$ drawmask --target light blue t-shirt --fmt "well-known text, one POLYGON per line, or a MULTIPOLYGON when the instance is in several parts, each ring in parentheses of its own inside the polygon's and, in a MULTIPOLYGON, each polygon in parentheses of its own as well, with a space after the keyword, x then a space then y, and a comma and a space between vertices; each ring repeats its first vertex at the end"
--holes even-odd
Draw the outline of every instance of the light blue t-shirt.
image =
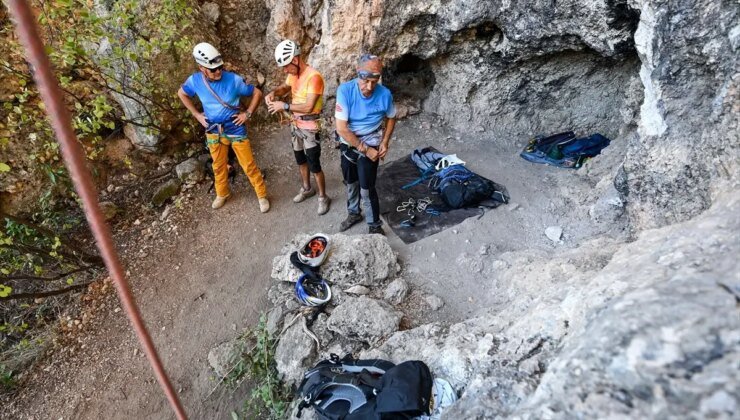
MULTIPOLYGON (((389 89, 381 85, 376 86, 371 96, 366 98, 362 94, 359 87, 358 78, 339 85, 336 96, 335 118, 339 120, 348 121, 349 130, 359 137, 364 136, 377 130, 381 125, 385 118, 395 118, 396 111, 393 101, 392 95, 389 89)), ((370 142, 365 142, 371 146, 378 146, 370 142)))
POLYGON ((222 76, 220 80, 206 82, 202 73, 197 72, 188 77, 182 87, 184 92, 191 97, 197 95, 203 107, 204 113, 209 124, 222 124, 225 134, 234 135, 246 135, 246 125, 238 126, 233 123, 232 118, 239 111, 223 106, 204 83, 209 83, 212 90, 217 93, 223 102, 235 107, 239 107, 239 97, 244 96, 252 96, 255 86, 245 83, 242 77, 231 72, 222 71, 222 76))

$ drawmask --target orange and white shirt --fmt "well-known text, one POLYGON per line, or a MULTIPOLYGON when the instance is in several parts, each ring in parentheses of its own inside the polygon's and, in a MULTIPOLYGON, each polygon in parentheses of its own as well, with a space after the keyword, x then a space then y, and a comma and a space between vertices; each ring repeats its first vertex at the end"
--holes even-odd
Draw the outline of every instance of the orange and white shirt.
MULTIPOLYGON (((308 114, 320 114, 323 106, 323 101, 324 81, 322 75, 314 68, 307 66, 299 77, 292 75, 288 75, 285 83, 291 87, 292 100, 291 104, 305 104, 309 94, 316 94, 320 95, 313 108, 308 114)), ((297 119, 293 121, 297 127, 302 129, 314 131, 319 129, 319 120, 306 121, 297 119)), ((306 113, 293 112, 294 116, 306 115, 306 113)))

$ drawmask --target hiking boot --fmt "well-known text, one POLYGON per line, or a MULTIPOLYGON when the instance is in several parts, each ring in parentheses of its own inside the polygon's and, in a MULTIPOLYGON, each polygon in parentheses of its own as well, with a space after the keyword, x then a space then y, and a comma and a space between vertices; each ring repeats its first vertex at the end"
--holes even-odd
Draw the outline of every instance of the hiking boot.
POLYGON ((331 201, 331 199, 327 196, 323 197, 319 197, 318 200, 319 204, 318 209, 318 213, 319 215, 323 215, 327 213, 329 209, 331 201))
POLYGON ((269 200, 265 197, 266 198, 260 198, 258 199, 260 210, 263 214, 264 213, 268 212, 270 208, 270 204, 269 200))
POLYGON ((302 186, 300 190, 300 191, 293 199, 294 203, 299 203, 312 196, 315 195, 316 191, 315 189, 311 188, 309 190, 305 190, 302 186))
POLYGON ((362 216, 359 214, 354 214, 350 213, 345 220, 341 222, 339 229, 341 231, 345 231, 357 223, 363 220, 362 216))
POLYGON ((384 235, 385 233, 381 226, 370 226, 369 229, 368 233, 371 234, 377 234, 384 235))
POLYGON ((212 209, 218 209, 222 207, 230 196, 230 195, 223 197, 217 196, 212 203, 212 209))

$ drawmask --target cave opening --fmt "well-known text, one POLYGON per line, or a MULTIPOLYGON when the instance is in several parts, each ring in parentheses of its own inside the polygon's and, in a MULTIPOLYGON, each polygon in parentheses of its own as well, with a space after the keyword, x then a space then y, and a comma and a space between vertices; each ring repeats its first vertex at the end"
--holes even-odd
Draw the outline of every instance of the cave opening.
POLYGON ((422 103, 429 95, 435 84, 435 76, 429 61, 421 58, 413 54, 406 54, 386 64, 383 74, 383 82, 392 92, 397 102, 409 101, 420 109, 422 103))

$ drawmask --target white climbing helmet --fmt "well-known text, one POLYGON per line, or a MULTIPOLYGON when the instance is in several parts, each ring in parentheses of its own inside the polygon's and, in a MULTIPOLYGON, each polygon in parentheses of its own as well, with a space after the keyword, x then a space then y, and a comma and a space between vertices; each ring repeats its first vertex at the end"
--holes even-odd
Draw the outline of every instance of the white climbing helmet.
POLYGON ((447 155, 443 157, 439 160, 435 166, 435 169, 438 171, 454 165, 465 165, 466 162, 458 158, 456 154, 450 154, 452 155, 447 155))
POLYGON ((330 239, 326 234, 318 233, 306 241, 298 250, 298 259, 303 263, 315 268, 320 266, 325 260, 329 252, 331 244, 330 239))
POLYGON ((193 50, 193 57, 198 64, 209 69, 212 69, 223 65, 223 61, 221 56, 217 49, 212 45, 205 42, 203 42, 196 45, 193 50))
POLYGON ((284 40, 279 43, 276 48, 274 53, 276 62, 277 62, 278 66, 283 67, 291 63, 292 59, 300 55, 300 47, 294 41, 290 40, 284 40))

